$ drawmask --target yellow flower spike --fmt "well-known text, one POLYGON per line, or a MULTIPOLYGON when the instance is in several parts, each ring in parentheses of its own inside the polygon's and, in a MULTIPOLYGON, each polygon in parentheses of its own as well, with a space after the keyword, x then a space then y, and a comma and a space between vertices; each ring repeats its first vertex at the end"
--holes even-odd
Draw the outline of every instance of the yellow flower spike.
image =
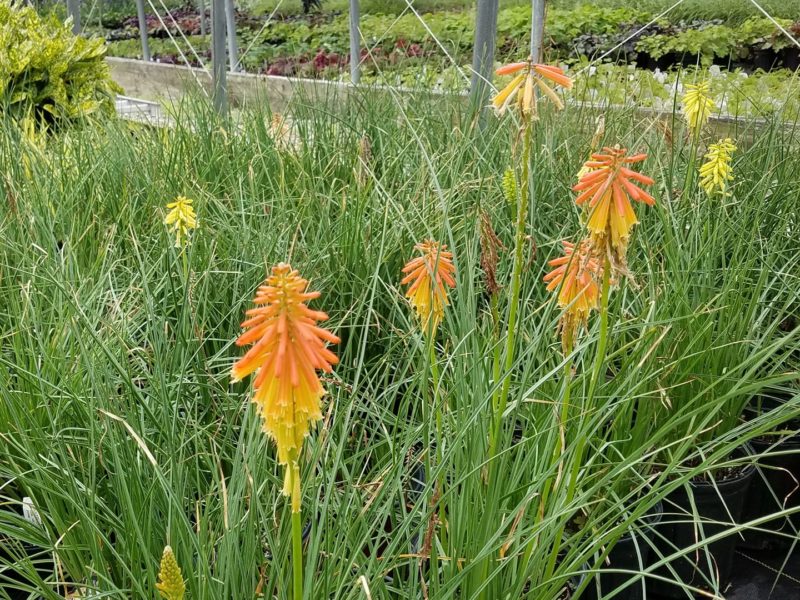
POLYGON ((503 174, 501 185, 503 195, 507 203, 512 206, 516 205, 518 197, 518 192, 516 178, 514 171, 509 168, 503 174))
POLYGON ((409 285, 406 295, 418 315, 423 331, 434 334, 444 315, 444 306, 449 304, 447 296, 447 287, 455 288, 455 268, 452 261, 453 255, 446 250, 446 246, 435 241, 429 240, 414 246, 422 255, 409 261, 402 270, 405 275, 401 281, 401 285, 409 285))
POLYGON ((572 88, 572 80, 564 74, 563 70, 554 66, 535 63, 529 60, 524 62, 512 63, 501 67, 496 70, 496 75, 508 75, 516 73, 514 79, 495 95, 491 103, 498 115, 502 115, 515 99, 517 99, 517 107, 523 117, 533 119, 537 119, 537 102, 535 88, 538 87, 540 91, 552 101, 559 110, 564 108, 563 102, 545 80, 548 80, 567 89, 572 88))
POLYGON ((699 167, 700 187, 710 196, 716 192, 723 196, 728 196, 727 186, 734 178, 732 171, 732 154, 737 148, 729 137, 714 144, 710 144, 705 155, 707 161, 699 167))
POLYGON ((168 544, 164 549, 160 564, 160 570, 158 576, 159 580, 155 585, 162 598, 166 600, 183 600, 185 593, 185 584, 180 567, 179 567, 171 547, 168 544))
POLYGON ((582 326, 586 326, 590 312, 597 309, 600 292, 597 280, 600 276, 600 263, 593 255, 594 251, 591 240, 584 240, 578 246, 566 241, 562 242, 564 255, 548 262, 555 269, 543 277, 549 291, 558 291, 557 304, 564 310, 558 323, 562 338, 562 347, 565 354, 569 354, 572 350, 575 338, 582 326))
POLYGON ((196 214, 192 205, 192 200, 183 196, 179 196, 172 202, 167 204, 166 207, 169 211, 164 220, 164 224, 170 227, 176 237, 175 248, 181 248, 188 240, 189 232, 197 228, 197 221, 196 214))
POLYGON ((695 136, 703 127, 716 107, 710 89, 710 84, 707 80, 696 85, 690 84, 686 85, 687 90, 682 99, 682 110, 688 126, 695 136))
POLYGON ((282 263, 274 267, 265 284, 259 287, 254 300, 255 307, 246 312, 248 319, 241 324, 246 331, 235 341, 238 346, 253 345, 233 367, 232 378, 234 382, 255 373, 253 402, 257 405, 262 421, 263 430, 276 442, 279 463, 285 467, 283 494, 292 497, 292 512, 300 512, 300 480, 298 463, 303 442, 313 424, 322 418, 320 404, 324 390, 316 371, 332 372, 332 365, 339 363, 337 357, 326 348, 326 343, 339 344, 339 338, 316 324, 329 318, 325 313, 308 309, 306 302, 318 298, 320 292, 307 292, 308 282, 287 264, 282 263))

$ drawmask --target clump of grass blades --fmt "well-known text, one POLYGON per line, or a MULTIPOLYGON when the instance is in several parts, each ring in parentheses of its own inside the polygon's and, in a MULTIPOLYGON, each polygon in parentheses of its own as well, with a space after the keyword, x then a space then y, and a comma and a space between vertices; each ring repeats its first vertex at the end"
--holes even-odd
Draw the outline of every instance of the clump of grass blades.
MULTIPOLYGON (((366 585, 374 598, 418 598, 424 586, 432 597, 555 597, 569 578, 597 567, 596 558, 667 491, 729 456, 741 442, 797 414, 797 403, 743 424, 734 413, 763 384, 797 369, 798 333, 776 327, 798 308, 796 218, 791 211, 798 161, 794 132, 765 128, 737 153, 735 194, 726 200, 709 200, 701 193, 673 197, 683 182, 690 149, 678 138, 671 146, 649 121, 623 112, 606 115, 607 136, 650 153, 649 173, 659 172, 658 203, 639 227, 627 259, 639 275, 611 300, 616 316, 607 357, 613 377, 599 385, 591 413, 580 409, 589 387, 595 326, 577 344, 570 432, 586 449, 571 446, 553 463, 559 431, 552 411, 561 396, 559 343, 553 333, 559 315, 540 283, 559 241, 580 222, 568 189, 586 154, 596 115, 577 108, 557 120, 545 109, 531 135, 536 172, 530 181, 536 202, 525 223, 538 248, 526 248, 519 293, 525 316, 519 323, 507 405, 490 487, 484 484, 492 396, 498 387, 491 362, 495 341, 489 303, 480 284, 479 208, 489 214, 500 241, 512 248, 515 230, 499 188, 510 157, 505 133, 476 130, 458 106, 439 101, 380 101, 364 95, 357 112, 337 103, 296 103, 290 110, 299 141, 296 149, 278 147, 270 134, 271 115, 256 107, 242 112, 240 131, 226 130, 202 100, 187 102, 175 130, 153 130, 108 120, 49 139, 44 152, 33 152, 10 123, 2 123, 0 145, 6 167, 0 225, 0 496, 7 507, 30 495, 43 520, 39 529, 0 509, 0 535, 34 543, 56 562, 55 581, 34 583, 47 598, 78 586, 113 596, 153 596, 165 543, 179 556, 189 598, 289 597, 290 506, 280 497, 282 472, 247 403, 244 384, 228 385, 240 315, 267 267, 288 258, 325 296, 330 328, 342 338, 339 367, 328 380, 322 425, 304 449, 305 588, 319 597, 360 598, 366 585), (447 399, 434 473, 417 484, 424 432, 435 430, 435 413, 421 407, 428 380, 428 350, 398 290, 398 275, 415 241, 439 239, 453 251, 459 277, 436 339, 440 398, 447 399), (180 194, 192 198, 201 222, 189 247, 177 250, 163 220, 163 205, 180 194), (436 570, 425 558, 426 535, 440 510, 430 501, 436 481, 446 482, 438 502, 447 507, 446 522, 438 524, 436 570), (646 426, 609 440, 607 424, 633 406, 646 426), (556 488, 541 511, 531 514, 540 487, 560 466, 569 484, 556 488), (732 420, 723 436, 703 434, 723 408, 732 420), (564 546, 550 577, 544 578, 555 542, 564 546), (618 500, 637 499, 627 517, 615 509, 618 500), (369 158, 359 151, 362 138, 370 140, 369 158), (622 477, 631 482, 623 493, 615 483, 622 477), (694 457, 694 472, 677 468, 694 457)), ((500 252, 498 280, 507 281, 513 257, 500 252)))

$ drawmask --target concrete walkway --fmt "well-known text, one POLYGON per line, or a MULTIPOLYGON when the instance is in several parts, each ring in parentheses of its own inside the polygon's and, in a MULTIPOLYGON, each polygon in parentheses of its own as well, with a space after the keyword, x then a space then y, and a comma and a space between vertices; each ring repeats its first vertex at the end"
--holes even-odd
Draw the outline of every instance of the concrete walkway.
POLYGON ((155 102, 124 96, 117 96, 116 101, 116 110, 118 115, 123 119, 159 127, 172 127, 173 123, 171 119, 164 115, 161 105, 155 102))

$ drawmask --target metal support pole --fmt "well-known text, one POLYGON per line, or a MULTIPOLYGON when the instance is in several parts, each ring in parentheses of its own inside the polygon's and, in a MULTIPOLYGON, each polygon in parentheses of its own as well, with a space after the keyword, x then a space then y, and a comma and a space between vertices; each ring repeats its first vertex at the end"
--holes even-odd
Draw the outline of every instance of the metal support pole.
POLYGON ((221 114, 227 113, 228 105, 227 99, 226 60, 226 35, 225 0, 212 0, 211 13, 212 50, 213 100, 215 109, 221 114))
POLYGON ((67 8, 69 16, 72 17, 72 32, 76 35, 80 34, 81 30, 80 1, 81 0, 67 0, 67 8))
POLYGON ((206 26, 206 7, 205 0, 198 0, 198 10, 200 21, 200 32, 204 37, 207 33, 206 26))
POLYGON ((143 61, 151 61, 151 56, 149 46, 147 24, 145 12, 144 0, 136 0, 138 21, 140 35, 142 54, 143 61))
POLYGON ((530 55, 533 62, 541 62, 544 29, 545 13, 545 6, 546 0, 532 0, 532 22, 530 55))
POLYGON ((471 95, 476 105, 480 105, 484 103, 490 85, 492 81, 494 56, 495 49, 499 0, 477 0, 477 7, 472 66, 471 95))
POLYGON ((360 82, 360 7, 359 0, 350 0, 349 5, 350 52, 350 66, 351 82, 356 85, 360 82))
POLYGON ((230 68, 232 72, 238 71, 238 51, 236 33, 235 11, 234 7, 233 0, 225 0, 225 14, 227 29, 228 52, 230 68))

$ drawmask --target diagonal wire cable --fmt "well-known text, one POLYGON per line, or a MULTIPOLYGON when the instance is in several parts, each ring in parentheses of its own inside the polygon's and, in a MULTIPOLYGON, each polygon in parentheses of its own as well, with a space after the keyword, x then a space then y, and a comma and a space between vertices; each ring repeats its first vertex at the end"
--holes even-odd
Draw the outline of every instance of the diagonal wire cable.
MULTIPOLYGON (((406 7, 400 12, 389 26, 371 46, 366 47, 366 54, 359 62, 359 66, 365 63, 368 59, 372 59, 373 63, 378 66, 374 55, 374 51, 385 38, 392 29, 407 12, 411 11, 422 24, 427 32, 445 54, 450 61, 456 68, 465 81, 469 83, 469 78, 448 52, 447 50, 436 37, 422 17, 413 6, 410 0, 406 0, 406 7)), ((359 26, 362 42, 366 43, 363 31, 359 26)))
POLYGON ((652 19, 646 24, 620 42, 612 48, 598 57, 593 59, 583 68, 576 73, 576 77, 584 72, 596 63, 613 53, 629 41, 637 36, 644 31, 651 25, 655 23, 683 3, 686 0, 678 0, 674 4, 652 19))
MULTIPOLYGON (((169 10, 164 4, 163 0, 159 0, 161 5, 167 13, 183 39, 200 65, 200 67, 207 76, 211 79, 211 74, 203 63, 192 44, 188 40, 169 10)), ((151 0, 147 0, 148 3, 169 37, 179 54, 181 58, 187 66, 190 66, 188 59, 180 47, 156 8, 151 0)), ((201 84, 194 69, 190 69, 191 73, 206 95, 209 94, 201 84)))
POLYGON ((778 23, 776 19, 772 16, 761 6, 757 0, 751 0, 752 4, 772 22, 782 33, 786 35, 793 44, 799 48, 800 48, 800 42, 795 38, 782 26, 778 23))
POLYGON ((463 78, 469 83, 470 79, 463 70, 452 57, 444 46, 433 33, 425 21, 412 4, 412 0, 405 0, 407 5, 407 9, 410 9, 417 18, 420 21, 427 32, 455 67, 463 78))
MULTIPOLYGON (((174 26, 190 49, 195 58, 201 66, 205 73, 210 76, 208 71, 194 47, 188 39, 179 25, 165 4, 163 0, 159 0, 159 2, 168 15, 174 26)), ((185 61, 188 66, 188 61, 172 35, 169 30, 166 24, 161 17, 156 8, 153 4, 152 0, 147 0, 157 18, 162 25, 184 61, 185 61)))
MULTIPOLYGON (((685 0, 677 0, 676 2, 633 33, 624 39, 611 49, 599 56, 589 61, 587 65, 575 73, 574 77, 577 77, 593 66, 593 65, 614 52, 626 43, 647 29, 648 27, 664 17, 677 7, 681 5, 685 0)), ((499 91, 494 82, 479 74, 478 75, 484 82, 489 84, 494 91, 499 91)), ((410 0, 406 0, 408 3, 410 0)))
MULTIPOLYGON (((386 37, 391 30, 406 13, 409 10, 407 6, 394 20, 375 42, 372 46, 366 47, 367 55, 363 58, 359 59, 359 67, 366 62, 367 58, 372 58, 373 62, 376 62, 373 53, 378 46, 386 37)), ((359 30, 361 39, 366 45, 366 40, 361 27, 359 24, 359 30)), ((351 61, 354 59, 351 56, 351 61)))
POLYGON ((86 15, 85 22, 85 26, 90 26, 91 20, 94 14, 95 9, 96 9, 98 4, 98 0, 93 0, 89 10, 88 15, 86 15))
POLYGON ((273 18, 282 4, 283 0, 279 0, 279 1, 262 26, 254 36, 252 40, 243 53, 238 58, 236 64, 235 62, 234 70, 239 68, 244 58, 250 51, 260 35, 272 21, 273 18))

